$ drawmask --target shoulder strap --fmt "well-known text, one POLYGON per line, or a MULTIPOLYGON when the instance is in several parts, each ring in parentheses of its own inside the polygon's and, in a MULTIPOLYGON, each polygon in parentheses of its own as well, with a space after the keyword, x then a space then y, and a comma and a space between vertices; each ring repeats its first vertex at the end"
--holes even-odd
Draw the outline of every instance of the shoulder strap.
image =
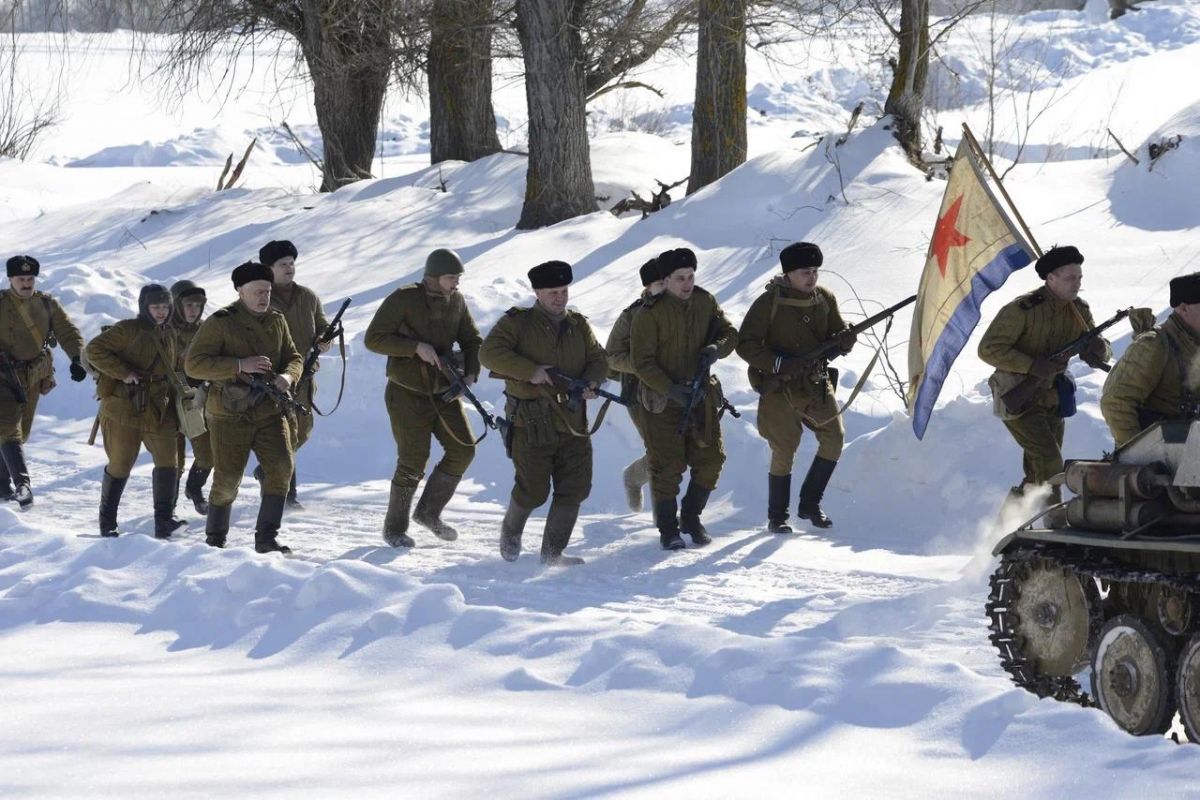
POLYGON ((49 325, 46 335, 40 334, 35 323, 30 315, 28 310, 23 303, 12 302, 12 304, 16 309, 27 329, 36 347, 43 350, 46 349, 49 331, 49 325))

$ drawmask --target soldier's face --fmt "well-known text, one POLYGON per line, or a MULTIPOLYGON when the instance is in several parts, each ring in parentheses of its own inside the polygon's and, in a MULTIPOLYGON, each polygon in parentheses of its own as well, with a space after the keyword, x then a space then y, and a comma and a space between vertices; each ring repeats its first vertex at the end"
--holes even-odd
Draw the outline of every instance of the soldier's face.
POLYGON ((1188 328, 1195 332, 1200 333, 1200 304, 1190 303, 1184 303, 1174 307, 1173 310, 1185 324, 1188 328))
POLYGON ((35 289, 36 276, 16 276, 9 278, 10 286, 14 293, 20 297, 25 298, 31 297, 35 289))
POLYGON ((283 286, 288 286, 293 283, 295 274, 295 258, 291 256, 287 256, 278 260, 271 265, 271 269, 274 277, 274 283, 283 286))
POLYGON ((695 269, 688 267, 674 270, 665 280, 666 291, 681 300, 688 300, 693 292, 695 285, 695 269))
POLYGON ((535 290, 535 294, 540 305, 549 312, 555 315, 563 314, 566 309, 569 297, 569 291, 567 286, 555 287, 535 290))
POLYGON ((790 271, 786 274, 789 284, 793 289, 803 292, 812 292, 815 288, 819 275, 819 268, 803 268, 790 271))
POLYGON ((650 283, 646 288, 651 296, 656 296, 665 291, 666 285, 665 279, 660 279, 650 283))
POLYGON ((147 306, 147 312, 155 324, 161 326, 166 322, 170 314, 170 305, 165 303, 160 304, 151 304, 147 306))
POLYGON ((265 313, 270 305, 272 284, 264 280, 256 280, 244 284, 237 290, 240 299, 249 310, 256 313, 265 313))
POLYGON ((1057 268, 1048 274, 1045 281, 1048 289, 1058 299, 1064 301, 1072 301, 1078 297, 1081 288, 1082 278, 1082 267, 1078 264, 1072 264, 1057 268))
POLYGON ((449 295, 456 291, 460 281, 460 275, 444 275, 437 278, 438 287, 442 294, 449 295))
POLYGON ((205 302, 199 300, 185 299, 181 304, 184 320, 191 325, 199 320, 204 310, 205 302))

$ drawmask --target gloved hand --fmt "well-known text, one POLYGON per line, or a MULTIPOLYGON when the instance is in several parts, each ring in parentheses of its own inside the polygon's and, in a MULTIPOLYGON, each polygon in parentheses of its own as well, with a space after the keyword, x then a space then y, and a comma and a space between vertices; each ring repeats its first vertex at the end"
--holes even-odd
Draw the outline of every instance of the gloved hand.
POLYGON ((1103 340, 1098 336, 1090 339, 1080 355, 1083 361, 1093 368, 1098 368, 1107 363, 1107 349, 1103 340))
POLYGON ((701 349, 699 355, 699 361, 702 368, 706 368, 710 367, 718 360, 719 354, 718 346, 715 344, 709 344, 701 349))
POLYGON ((1054 360, 1044 357, 1038 357, 1034 359, 1029 371, 1029 374, 1039 378, 1046 379, 1052 378, 1065 369, 1065 363, 1058 360, 1054 360))
POLYGON ((76 358, 71 360, 69 370, 71 379, 76 382, 82 382, 87 376, 87 372, 82 366, 78 358, 76 358))
POLYGON ((848 354, 857 342, 857 335, 847 330, 843 330, 833 337, 841 349, 843 355, 848 354))
POLYGON ((668 390, 668 398, 682 407, 686 407, 691 394, 690 386, 680 384, 671 384, 668 390))

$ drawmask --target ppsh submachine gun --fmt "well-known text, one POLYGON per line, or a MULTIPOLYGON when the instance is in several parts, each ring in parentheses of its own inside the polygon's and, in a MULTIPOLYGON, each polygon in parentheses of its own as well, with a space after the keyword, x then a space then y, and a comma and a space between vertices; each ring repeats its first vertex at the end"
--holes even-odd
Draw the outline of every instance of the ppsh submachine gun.
POLYGON ((312 408, 309 410, 323 416, 333 413, 340 405, 345 386, 346 369, 345 358, 343 316, 353 298, 346 298, 324 330, 315 337, 309 348, 304 361, 300 378, 296 385, 296 396, 303 397, 303 388, 312 382, 321 352, 321 346, 331 342, 335 339, 339 340, 342 359, 342 371, 338 397, 334 407, 328 412, 323 412, 316 406, 315 395, 310 395, 312 408))
POLYGON ((597 397, 628 407, 632 405, 633 401, 598 387, 581 378, 571 376, 556 367, 551 367, 546 370, 555 386, 567 395, 566 408, 572 412, 577 410, 583 401, 583 393, 589 389, 595 393, 597 397))
MULTIPOLYGON (((267 375, 243 372, 238 374, 238 379, 249 386, 252 394, 257 394, 261 397, 272 399, 281 411, 299 416, 311 416, 311 411, 305 406, 296 400, 292 393, 280 389, 273 381, 273 375, 267 375)), ((252 405, 258 404, 255 400, 252 405)))

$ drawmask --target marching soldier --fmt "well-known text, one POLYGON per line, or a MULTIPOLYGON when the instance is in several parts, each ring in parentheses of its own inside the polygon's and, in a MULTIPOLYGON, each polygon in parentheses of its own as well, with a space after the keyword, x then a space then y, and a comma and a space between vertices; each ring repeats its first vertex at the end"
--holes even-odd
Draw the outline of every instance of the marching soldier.
MULTIPOLYGON (((605 347, 612 373, 621 381, 621 397, 631 403, 627 409, 636 431, 645 446, 646 439, 642 423, 642 410, 637 398, 638 383, 630 352, 630 334, 634 315, 644 304, 648 298, 658 295, 664 290, 665 282, 659 273, 657 259, 650 259, 640 268, 639 273, 643 288, 641 295, 620 314, 614 324, 605 347)), ((648 456, 644 454, 629 464, 623 471, 623 481, 630 511, 641 511, 643 501, 643 488, 649 481, 648 456)))
POLYGON ((1107 377, 1102 391, 1101 412, 1119 448, 1154 422, 1173 419, 1195 419, 1200 401, 1200 316, 1200 273, 1193 273, 1170 280, 1170 304, 1173 312, 1162 325, 1137 335, 1107 377))
MULTIPOLYGON (((1036 261, 1035 270, 1045 284, 1036 290, 1021 296, 1002 307, 982 338, 978 350, 979 358, 997 369, 988 383, 997 397, 1030 374, 1042 380, 1042 389, 1028 410, 1016 416, 1005 413, 1001 420, 1023 451, 1023 480, 1011 490, 1014 496, 1023 496, 1027 487, 1046 483, 1064 468, 1061 450, 1065 428, 1064 416, 1074 412, 1074 382, 1065 373, 1066 361, 1050 360, 1051 355, 1095 325, 1088 304, 1079 297, 1084 256, 1073 246, 1052 247, 1036 261)), ((1107 341, 1097 335, 1080 355, 1089 366, 1098 367, 1111 357, 1111 349, 1107 341)), ((1060 487, 1053 487, 1050 499, 1052 504, 1061 501, 1060 487)))
MULTIPOLYGON (((175 332, 178 350, 177 372, 183 374, 187 349, 200 326, 206 301, 206 291, 189 280, 180 280, 171 286, 173 305, 170 324, 175 332)), ((212 458, 209 436, 207 431, 191 439, 193 462, 188 472, 185 487, 185 497, 193 503, 197 513, 207 515, 208 503, 204 493, 204 487, 212 470, 212 458)), ((177 466, 181 476, 186 460, 186 445, 188 440, 181 430, 177 440, 177 466)), ((183 375, 191 389, 198 391, 204 386, 204 382, 183 375)))
POLYGON ((810 520, 816 527, 829 528, 833 522, 819 505, 843 449, 844 427, 836 404, 836 371, 829 370, 825 362, 810 362, 802 356, 835 338, 843 354, 849 352, 856 340, 841 317, 834 293, 817 283, 823 255, 818 245, 804 241, 788 245, 779 253, 783 275, 774 278, 751 306, 739 330, 737 352, 749 365, 750 384, 759 394, 757 430, 768 443, 772 454, 768 477, 768 530, 775 533, 792 533, 787 522, 793 462, 806 426, 817 438, 817 450, 798 495, 797 518, 810 520))
POLYGON ((475 446, 460 398, 445 400, 441 396, 451 385, 440 369, 439 358, 449 364, 453 346, 456 342, 461 350, 463 382, 470 387, 480 372, 479 357, 481 338, 464 299, 457 289, 464 267, 458 255, 450 249, 436 249, 427 256, 422 281, 398 288, 381 303, 364 336, 367 349, 388 356, 385 399, 398 454, 384 526, 384 540, 393 547, 412 547, 415 541, 407 534, 410 507, 429 458, 431 437, 436 437, 445 453, 430 475, 412 518, 443 540, 454 541, 458 531, 441 520, 441 514, 475 455, 475 446))
MULTIPOLYGON (((298 251, 292 242, 285 240, 267 242, 259 251, 259 262, 271 269, 274 281, 271 297, 271 308, 282 313, 286 319, 292 339, 303 358, 316 340, 325 330, 328 324, 320 300, 312 290, 295 282, 295 267, 298 251)), ((296 420, 293 448, 297 452, 310 438, 314 423, 314 415, 305 415, 296 420)), ((315 378, 297 387, 297 401, 311 409, 315 390, 315 378)), ((287 506, 301 508, 297 494, 297 479, 293 473, 287 495, 287 506)), ((319 350, 324 354, 330 347, 330 343, 320 343, 319 350)), ((261 465, 255 471, 256 478, 261 474, 261 465)))
POLYGON ((99 529, 102 537, 120 536, 117 519, 118 507, 128 479, 143 444, 153 459, 152 483, 155 538, 166 539, 186 523, 173 517, 178 483, 176 448, 178 425, 174 404, 172 373, 178 364, 175 334, 167 324, 172 310, 172 296, 163 285, 148 284, 141 289, 138 300, 139 312, 135 319, 122 320, 104 330, 87 345, 86 356, 98 376, 98 391, 104 447, 108 460, 103 477, 99 509, 99 529))
POLYGON ((8 259, 6 265, 10 289, 0 293, 0 500, 16 500, 21 510, 27 510, 34 502, 29 473, 22 445, 29 437, 39 398, 56 386, 51 349, 57 341, 70 358, 70 376, 73 381, 83 381, 87 375, 79 360, 83 346, 83 338, 59 303, 49 295, 34 289, 41 264, 32 256, 18 255, 8 259))
MULTIPOLYGON (((513 307, 502 316, 482 343, 480 362, 506 382, 506 415, 512 423, 508 445, 515 470, 514 487, 502 526, 500 548, 503 559, 514 562, 520 553, 523 530, 530 513, 545 502, 553 486, 553 499, 546 519, 541 548, 541 561, 550 565, 574 565, 583 563, 582 558, 562 555, 572 534, 582 502, 590 494, 592 474, 592 448, 587 429, 586 404, 580 403, 574 411, 568 409, 565 396, 557 391, 547 369, 555 367, 596 387, 607 378, 608 361, 584 315, 567 308, 572 269, 566 262, 549 261, 530 269, 528 276, 537 299, 531 308, 513 307)), ((582 397, 589 400, 595 396, 589 389, 582 397)))
POLYGON ((210 546, 225 547, 231 511, 250 452, 254 452, 263 470, 262 497, 256 524, 255 549, 258 553, 291 551, 276 541, 293 467, 293 440, 288 416, 278 403, 248 386, 241 375, 256 377, 286 395, 299 379, 303 361, 293 342, 284 315, 270 308, 273 275, 269 267, 249 261, 233 270, 232 278, 239 300, 206 318, 194 336, 185 359, 186 372, 191 378, 212 382, 205 407, 214 467, 205 538, 210 546))
POLYGON ((703 396, 696 399, 690 419, 683 420, 691 398, 691 382, 735 349, 738 334, 710 293, 695 285, 696 256, 690 248, 680 248, 662 253, 658 258, 659 272, 665 279, 665 292, 645 300, 642 308, 634 315, 630 337, 631 357, 640 386, 639 393, 645 413, 642 422, 646 437, 654 512, 663 550, 678 550, 686 546, 679 533, 687 533, 697 547, 712 542, 699 518, 718 480, 725 459, 718 412, 722 401, 719 383, 711 376, 699 388, 703 396), (689 486, 677 510, 676 501, 684 471, 691 467, 689 486), (678 433, 681 423, 685 428, 682 436, 678 433))

